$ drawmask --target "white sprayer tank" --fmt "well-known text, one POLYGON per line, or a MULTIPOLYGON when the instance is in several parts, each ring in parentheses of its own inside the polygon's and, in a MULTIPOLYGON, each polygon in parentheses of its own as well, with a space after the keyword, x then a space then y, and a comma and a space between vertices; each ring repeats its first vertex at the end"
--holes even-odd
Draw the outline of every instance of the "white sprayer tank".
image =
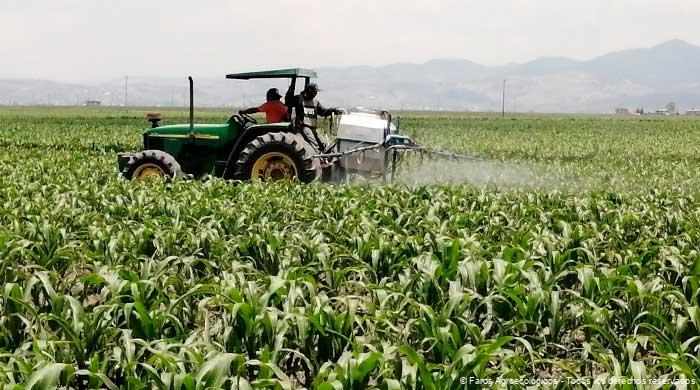
MULTIPOLYGON (((338 125, 337 136, 339 151, 343 152, 348 150, 371 145, 383 143, 386 135, 396 133, 396 127, 388 121, 388 113, 384 116, 377 112, 369 111, 359 111, 342 115, 338 125)), ((340 161, 342 167, 349 170, 380 173, 384 170, 385 156, 385 152, 382 147, 375 150, 371 150, 342 157, 340 161)))

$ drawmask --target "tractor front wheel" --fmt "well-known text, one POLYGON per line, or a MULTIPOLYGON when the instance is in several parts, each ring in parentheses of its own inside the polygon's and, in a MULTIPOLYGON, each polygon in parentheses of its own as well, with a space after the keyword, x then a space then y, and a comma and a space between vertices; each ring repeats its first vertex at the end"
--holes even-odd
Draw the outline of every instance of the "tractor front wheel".
POLYGON ((282 132, 268 133, 257 137, 245 146, 238 158, 235 168, 234 179, 241 180, 250 180, 248 179, 267 181, 299 179, 302 183, 308 183, 317 179, 320 173, 320 165, 317 159, 313 158, 315 151, 301 136, 292 133, 282 132))
POLYGON ((127 179, 132 180, 145 180, 157 178, 166 178, 164 177, 174 178, 182 174, 180 164, 169 154, 163 151, 157 150, 145 150, 131 155, 121 174, 127 179))

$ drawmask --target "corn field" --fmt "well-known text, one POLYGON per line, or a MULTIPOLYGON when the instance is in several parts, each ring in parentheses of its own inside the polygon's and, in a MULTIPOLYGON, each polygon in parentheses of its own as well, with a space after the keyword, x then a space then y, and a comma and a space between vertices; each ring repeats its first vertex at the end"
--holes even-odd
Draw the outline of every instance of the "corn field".
MULTIPOLYGON (((117 177, 115 152, 139 149, 143 112, 71 110, 0 110, 0 380, 3 389, 322 389, 434 389, 481 388, 477 380, 503 381, 536 378, 560 381, 551 388, 609 388, 592 382, 611 378, 662 379, 680 384, 650 385, 644 388, 696 388, 700 383, 700 205, 698 198, 700 122, 691 120, 534 117, 504 118, 411 114, 402 119, 401 128, 425 145, 478 154, 498 162, 527 167, 546 179, 526 188, 494 184, 364 185, 232 183, 212 178, 191 181, 127 182, 117 177)), ((213 111, 197 114, 210 122, 225 121, 226 112, 213 111)), ((165 121, 185 122, 185 112, 170 112, 165 121)), ((492 385, 496 388, 522 388, 526 385, 492 385)))

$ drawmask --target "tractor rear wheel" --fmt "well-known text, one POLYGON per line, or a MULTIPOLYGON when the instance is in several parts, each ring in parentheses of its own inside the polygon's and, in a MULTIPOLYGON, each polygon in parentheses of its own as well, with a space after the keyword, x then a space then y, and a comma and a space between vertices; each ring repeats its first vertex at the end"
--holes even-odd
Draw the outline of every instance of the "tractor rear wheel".
POLYGON ((182 174, 180 164, 169 154, 163 151, 157 150, 146 150, 134 154, 127 163, 122 173, 125 178, 131 180, 145 180, 157 178, 166 178, 164 177, 174 178, 182 174))
POLYGON ((291 180, 295 178, 304 183, 308 183, 317 179, 320 174, 320 165, 318 160, 312 157, 317 153, 301 136, 292 133, 282 132, 262 134, 246 145, 239 155, 235 168, 234 179, 239 180, 249 180, 249 179, 266 181, 283 180, 291 180))

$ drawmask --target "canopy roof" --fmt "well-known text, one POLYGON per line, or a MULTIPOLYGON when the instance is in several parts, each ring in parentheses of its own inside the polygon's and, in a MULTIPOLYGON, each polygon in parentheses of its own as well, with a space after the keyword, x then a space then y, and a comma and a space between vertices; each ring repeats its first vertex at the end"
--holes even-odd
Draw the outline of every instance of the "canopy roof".
POLYGON ((306 77, 311 78, 317 78, 316 72, 312 70, 299 68, 292 68, 288 69, 283 69, 264 71, 250 72, 231 74, 226 75, 226 79, 237 79, 242 80, 257 79, 280 78, 306 77))

